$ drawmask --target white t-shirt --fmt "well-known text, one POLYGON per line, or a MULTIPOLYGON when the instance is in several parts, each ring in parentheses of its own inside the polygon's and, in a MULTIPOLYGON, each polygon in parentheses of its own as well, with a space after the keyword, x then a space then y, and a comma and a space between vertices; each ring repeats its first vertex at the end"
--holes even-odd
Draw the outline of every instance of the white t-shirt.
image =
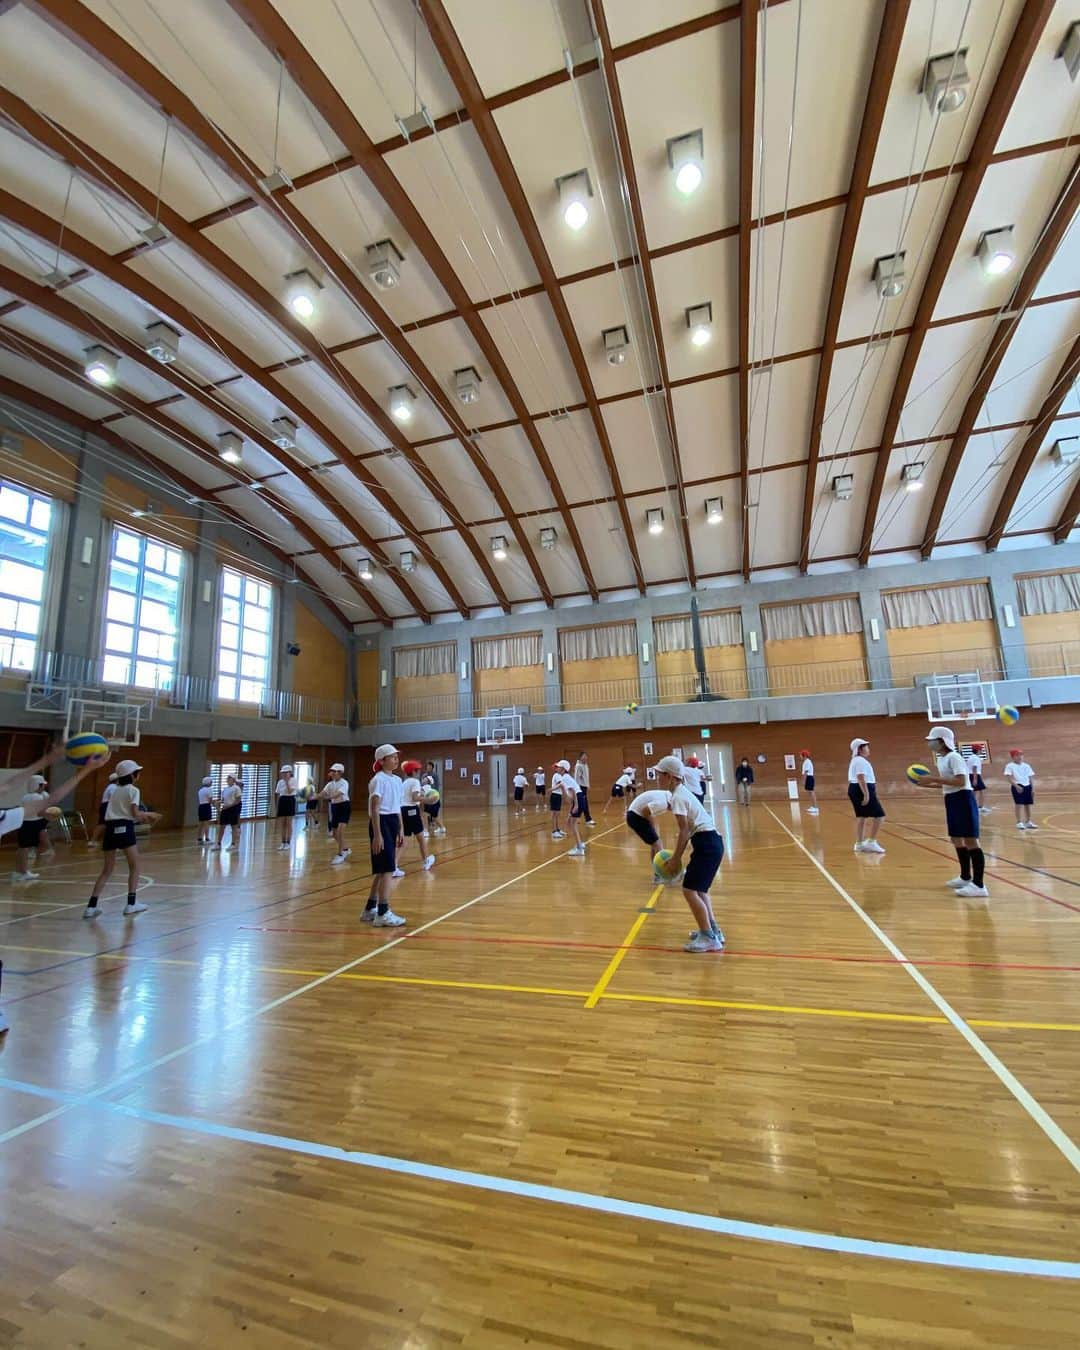
POLYGON ((377 795, 379 799, 379 815, 390 815, 399 813, 402 805, 403 789, 403 781, 395 775, 379 770, 370 781, 368 786, 369 812, 371 808, 371 798, 377 795))
POLYGON ((865 757, 857 755, 850 760, 848 775, 848 784, 856 784, 858 774, 863 774, 867 786, 876 785, 876 780, 873 768, 869 760, 865 757))
POLYGON ((617 778, 615 785, 624 789, 631 787, 633 782, 632 778, 628 773, 624 772, 617 778))
POLYGON ((814 767, 812 759, 808 757, 804 757, 801 767, 801 771, 804 776, 814 776, 814 767))
POLYGON ((116 820, 125 819, 134 821, 138 818, 136 812, 140 805, 140 795, 139 790, 134 784, 116 785, 116 790, 111 797, 107 806, 106 815, 106 820, 116 820))
POLYGON ((40 819, 49 794, 47 790, 27 793, 22 799, 24 821, 31 821, 40 819))
POLYGON ((715 824, 701 803, 693 795, 684 784, 671 792, 671 809, 676 818, 686 817, 690 826, 691 835, 708 830, 715 831, 715 824))
POLYGON ((275 787, 275 793, 277 796, 290 797, 295 797, 297 793, 296 781, 294 777, 290 775, 287 779, 283 777, 279 779, 275 787))
POLYGON ((522 774, 515 774, 513 781, 513 787, 523 789, 527 786, 528 782, 526 775, 522 774))
POLYGON ((683 783, 689 790, 692 794, 699 794, 702 790, 703 779, 704 775, 701 769, 688 765, 684 765, 683 770, 683 783))
POLYGON ((422 791, 420 781, 417 777, 412 776, 405 779, 402 783, 402 806, 407 807, 416 807, 420 803, 422 791))
POLYGON ((643 792, 634 798, 630 805, 629 810, 639 814, 645 814, 646 811, 653 816, 660 814, 672 809, 672 794, 664 790, 658 789, 650 789, 643 792))
POLYGON ((573 772, 574 779, 577 786, 583 789, 588 789, 590 785, 590 772, 587 764, 579 760, 575 764, 573 772))
POLYGON ((1018 787, 1028 787, 1034 779, 1034 769, 1024 760, 1018 763, 1011 761, 1005 765, 1003 772, 1006 777, 1010 778, 1013 784, 1018 787))
POLYGON ((553 793, 575 797, 578 789, 577 781, 568 773, 559 771, 555 773, 552 778, 551 789, 553 793))
POLYGON ((223 810, 240 804, 242 797, 242 789, 239 784, 231 785, 226 784, 221 793, 221 806, 223 810))
POLYGON ((199 805, 208 805, 212 804, 213 798, 213 787, 203 786, 198 789, 197 797, 199 805))
POLYGON ((964 757, 967 772, 972 776, 981 775, 982 761, 980 756, 974 752, 968 752, 964 757))
POLYGON ((349 801, 349 784, 345 777, 328 781, 321 794, 332 804, 342 804, 349 801))
POLYGON ((546 774, 543 772, 534 772, 533 777, 535 786, 541 788, 545 786, 546 782, 546 774))
POLYGON ((970 790, 970 785, 967 766, 963 755, 954 750, 949 752, 945 755, 936 757, 937 772, 941 778, 963 776, 964 782, 960 785, 942 784, 942 790, 944 795, 970 790))
POLYGON ((115 792, 117 788, 116 782, 109 782, 102 793, 101 802, 103 804, 107 804, 115 792))

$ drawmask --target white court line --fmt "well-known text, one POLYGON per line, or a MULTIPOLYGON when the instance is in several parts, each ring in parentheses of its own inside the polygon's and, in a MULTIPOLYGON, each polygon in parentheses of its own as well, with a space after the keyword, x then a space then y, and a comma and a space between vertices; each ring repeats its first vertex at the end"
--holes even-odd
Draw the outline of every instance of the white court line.
MULTIPOLYGON (((141 1077, 240 1026, 248 1023, 392 949, 403 942, 455 916, 554 863, 567 860, 567 853, 561 850, 558 854, 448 911, 403 935, 379 946, 298 988, 228 1022, 216 1029, 140 1067, 130 1070, 91 1092, 79 1096, 0 1135, 1 1145, 81 1105, 94 1102, 113 1090, 141 1077)), ((594 837, 599 838, 622 827, 621 823, 594 837)))
POLYGON ((859 917, 979 1056, 1076 1171, 1080 1172, 1080 1149, 1049 1114, 914 964, 860 906, 805 845, 766 804, 765 809, 798 846, 836 891, 859 917))
POLYGON ((70 907, 65 904, 53 904, 50 908, 38 911, 34 913, 0 921, 0 927, 7 926, 19 922, 27 921, 39 917, 43 917, 58 913, 70 907))

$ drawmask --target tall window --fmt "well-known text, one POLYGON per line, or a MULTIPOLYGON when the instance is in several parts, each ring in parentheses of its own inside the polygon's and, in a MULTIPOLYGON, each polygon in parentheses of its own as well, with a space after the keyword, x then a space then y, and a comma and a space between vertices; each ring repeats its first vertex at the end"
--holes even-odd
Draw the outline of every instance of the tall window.
POLYGON ((120 526, 113 529, 105 615, 103 677, 106 682, 160 690, 172 689, 176 678, 183 552, 120 526))
POLYGON ((42 605, 53 504, 49 498, 6 481, 0 483, 0 666, 22 670, 33 669, 41 630, 42 605))
POLYGON ((222 607, 219 634, 218 670, 218 697, 226 701, 260 703, 268 684, 270 665, 270 640, 272 628, 272 587, 264 582, 224 566, 222 585, 222 607))

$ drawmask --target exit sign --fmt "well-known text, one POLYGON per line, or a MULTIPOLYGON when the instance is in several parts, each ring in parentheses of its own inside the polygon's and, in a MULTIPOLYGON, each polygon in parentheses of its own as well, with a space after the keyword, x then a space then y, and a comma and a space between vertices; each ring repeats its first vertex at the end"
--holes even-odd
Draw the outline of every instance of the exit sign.
POLYGON ((242 743, 241 750, 243 754, 249 753, 250 749, 250 743, 242 743))
POLYGON ((711 733, 710 728, 702 728, 700 734, 702 740, 706 740, 710 739, 711 733))

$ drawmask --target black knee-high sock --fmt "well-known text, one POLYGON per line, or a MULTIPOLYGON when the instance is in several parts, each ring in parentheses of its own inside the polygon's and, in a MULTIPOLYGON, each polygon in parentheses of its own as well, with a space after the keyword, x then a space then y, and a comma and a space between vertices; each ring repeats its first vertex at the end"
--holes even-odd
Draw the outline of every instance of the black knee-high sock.
POLYGON ((955 850, 960 864, 960 875, 966 882, 972 879, 971 863, 971 851, 964 847, 959 846, 955 846, 955 850))
POLYGON ((980 847, 969 850, 972 873, 973 884, 981 888, 984 884, 984 875, 985 859, 983 851, 980 847))
POLYGON ((130 890, 127 894, 127 905, 130 907, 136 903, 136 892, 130 890))

